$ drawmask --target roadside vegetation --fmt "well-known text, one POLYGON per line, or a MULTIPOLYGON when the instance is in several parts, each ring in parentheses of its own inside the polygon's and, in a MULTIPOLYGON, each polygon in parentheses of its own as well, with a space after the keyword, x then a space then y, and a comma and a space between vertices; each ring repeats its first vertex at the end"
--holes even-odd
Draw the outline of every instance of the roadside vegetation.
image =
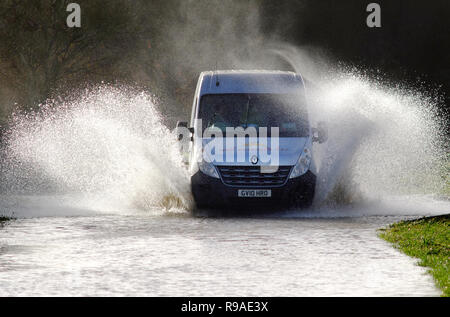
POLYGON ((403 221, 389 226, 388 228, 380 230, 380 237, 391 243, 397 248, 408 255, 420 259, 419 265, 430 268, 430 272, 435 280, 437 285, 443 292, 443 296, 450 297, 450 235, 450 214, 436 217, 430 217, 407 221, 403 221))
MULTIPOLYGON (((447 8, 447 0, 434 0, 439 4, 428 7, 425 15, 421 2, 410 1, 406 7, 401 2, 390 1, 387 18, 396 20, 383 34, 383 54, 379 49, 379 39, 367 43, 369 31, 365 23, 350 23, 363 9, 352 1, 341 1, 339 12, 325 1, 303 0, 280 1, 266 0, 231 1, 209 0, 187 1, 183 0, 148 1, 144 0, 119 0, 113 1, 95 0, 61 1, 37 0, 31 1, 1 0, 0 8, 0 127, 5 129, 11 115, 18 110, 27 111, 35 109, 48 98, 63 97, 74 89, 101 83, 127 83, 147 89, 160 97, 177 105, 189 116, 193 91, 200 71, 214 68, 238 68, 261 65, 271 68, 286 68, 288 65, 279 65, 272 56, 277 49, 291 51, 291 44, 305 48, 310 46, 320 48, 313 55, 325 56, 327 50, 346 64, 363 66, 366 71, 373 69, 378 76, 380 72, 390 74, 395 82, 399 79, 416 82, 418 73, 426 75, 431 84, 442 85, 444 95, 449 95, 450 79, 441 67, 447 60, 445 31, 437 34, 434 30, 444 30, 448 24, 443 8, 447 8), (67 7, 70 2, 78 3, 81 9, 81 28, 69 28, 66 23, 67 7), (421 24, 409 22, 419 11, 421 24), (434 47, 434 50, 417 50, 416 47, 434 47), (414 41, 409 40, 414 33, 414 41), (364 42, 368 45, 355 45, 364 42)), ((443 104, 444 116, 449 114, 448 107, 443 104)))
POLYGON ((6 217, 0 216, 0 225, 4 224, 5 223, 9 220, 11 219, 6 217))

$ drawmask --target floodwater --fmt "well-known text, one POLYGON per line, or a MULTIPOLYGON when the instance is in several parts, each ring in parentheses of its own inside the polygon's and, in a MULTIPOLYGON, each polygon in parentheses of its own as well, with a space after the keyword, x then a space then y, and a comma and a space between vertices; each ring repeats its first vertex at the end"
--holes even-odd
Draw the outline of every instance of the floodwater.
POLYGON ((418 266, 415 260, 401 253, 377 236, 377 229, 410 216, 354 215, 325 214, 309 212, 283 212, 258 216, 234 217, 211 217, 183 212, 155 212, 150 214, 142 212, 104 215, 29 218, 13 220, 0 228, 0 296, 67 296, 129 296, 133 295, 156 296, 440 296, 439 292, 425 268, 418 266))
POLYGON ((329 123, 329 138, 326 143, 314 145, 312 150, 318 169, 314 209, 307 211, 283 211, 262 215, 256 210, 244 217, 212 217, 207 213, 193 215, 188 171, 183 167, 176 137, 164 120, 171 105, 158 103, 148 92, 138 92, 132 87, 101 86, 66 101, 53 100, 40 107, 39 112, 15 113, 0 147, 0 215, 18 218, 0 227, 0 295, 65 295, 238 296, 439 296, 440 292, 425 269, 378 237, 377 230, 399 220, 431 215, 450 213, 450 202, 438 200, 449 177, 444 168, 448 156, 441 144, 448 141, 443 131, 446 126, 435 112, 437 101, 418 92, 389 87, 358 75, 344 74, 334 79, 316 82, 322 90, 308 95, 314 106, 310 108, 311 124, 324 120, 329 123))

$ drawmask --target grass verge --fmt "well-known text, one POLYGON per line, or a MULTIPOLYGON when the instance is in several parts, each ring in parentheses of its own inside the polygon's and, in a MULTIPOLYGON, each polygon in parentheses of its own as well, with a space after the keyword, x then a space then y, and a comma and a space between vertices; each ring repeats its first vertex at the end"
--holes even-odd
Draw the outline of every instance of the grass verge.
POLYGON ((391 225, 385 229, 380 229, 380 237, 393 244, 397 248, 406 254, 420 259, 419 265, 430 268, 430 272, 439 288, 443 290, 443 296, 450 297, 450 283, 449 279, 450 271, 450 265, 449 261, 450 255, 450 215, 431 217, 408 221, 404 221, 391 225))

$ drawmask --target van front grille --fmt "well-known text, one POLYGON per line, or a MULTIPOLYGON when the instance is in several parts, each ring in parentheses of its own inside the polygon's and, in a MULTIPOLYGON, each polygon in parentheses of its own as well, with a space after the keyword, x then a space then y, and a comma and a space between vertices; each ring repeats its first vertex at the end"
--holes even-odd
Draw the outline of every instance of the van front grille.
POLYGON ((280 166, 277 171, 270 173, 261 173, 261 167, 257 166, 217 166, 222 180, 225 185, 245 187, 268 187, 281 186, 285 184, 289 175, 291 168, 290 166, 280 166))

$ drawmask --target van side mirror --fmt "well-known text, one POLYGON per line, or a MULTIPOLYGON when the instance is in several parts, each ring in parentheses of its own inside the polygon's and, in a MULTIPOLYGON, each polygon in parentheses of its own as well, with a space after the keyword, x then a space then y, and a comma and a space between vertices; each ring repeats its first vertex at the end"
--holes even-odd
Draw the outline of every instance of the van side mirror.
POLYGON ((188 129, 191 134, 190 141, 193 142, 194 142, 194 134, 195 130, 194 127, 192 127, 188 128, 188 129))
POLYGON ((328 139, 328 128, 326 122, 320 121, 322 122, 318 122, 317 128, 313 128, 312 130, 313 136, 312 140, 313 142, 317 142, 321 144, 327 141, 328 139))
POLYGON ((176 125, 176 129, 178 134, 177 138, 179 142, 180 141, 183 139, 183 133, 180 133, 180 130, 184 129, 182 128, 187 128, 187 122, 182 121, 178 121, 176 125))

